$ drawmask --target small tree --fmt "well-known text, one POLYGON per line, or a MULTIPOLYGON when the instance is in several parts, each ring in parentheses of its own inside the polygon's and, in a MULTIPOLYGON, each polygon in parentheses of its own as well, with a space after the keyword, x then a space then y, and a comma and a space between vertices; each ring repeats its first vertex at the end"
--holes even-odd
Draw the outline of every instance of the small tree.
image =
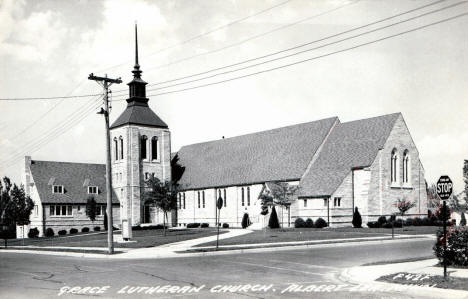
POLYGON ((355 212, 354 210, 352 222, 354 228, 361 228, 362 226, 362 218, 358 210, 358 207, 355 207, 355 212))
POLYGON ((395 204, 395 205, 399 211, 401 216, 404 216, 405 213, 412 208, 416 206, 416 204, 415 203, 405 199, 401 199, 399 198, 395 204))
POLYGON ((464 192, 465 190, 464 195, 465 207, 468 208, 468 160, 464 160, 463 173, 463 177, 465 185, 464 192))
POLYGON ((439 219, 437 220, 444 221, 448 221, 451 217, 451 212, 450 208, 446 205, 445 214, 443 211, 443 203, 439 203, 438 207, 435 213, 435 216, 439 219))
POLYGON ((177 209, 177 195, 176 188, 173 188, 171 184, 167 181, 163 182, 161 181, 153 175, 145 182, 147 187, 148 191, 144 192, 144 198, 146 203, 154 204, 158 208, 164 212, 163 220, 163 224, 164 236, 166 236, 166 219, 168 222, 168 212, 177 209))
POLYGON ((268 225, 270 229, 275 229, 280 227, 279 223, 278 218, 275 207, 273 205, 271 214, 270 216, 268 225))
POLYGON ((461 212, 461 215, 460 226, 466 226, 466 220, 464 212, 461 212))
POLYGON ((86 207, 86 214, 92 222, 94 222, 96 218, 97 210, 97 205, 95 200, 93 196, 91 196, 87 198, 86 207))
POLYGON ((297 187, 286 182, 272 182, 267 184, 268 188, 263 191, 259 198, 262 199, 262 215, 266 215, 268 212, 267 206, 272 205, 278 205, 284 207, 288 212, 288 223, 290 223, 290 207, 292 203, 296 200, 296 194, 299 189, 298 185, 297 187))
POLYGON ((241 224, 243 229, 247 228, 250 224, 249 215, 246 213, 244 213, 241 224))

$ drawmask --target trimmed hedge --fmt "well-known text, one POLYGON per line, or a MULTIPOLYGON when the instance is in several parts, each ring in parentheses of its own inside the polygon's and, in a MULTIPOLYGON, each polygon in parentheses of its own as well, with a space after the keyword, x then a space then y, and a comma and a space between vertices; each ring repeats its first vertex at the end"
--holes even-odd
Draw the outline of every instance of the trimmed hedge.
POLYGON ((78 233, 78 230, 75 228, 71 228, 70 230, 70 234, 74 234, 78 233))
POLYGON ((196 228, 200 227, 200 223, 188 223, 186 227, 189 228, 196 228))
POLYGON ((101 227, 97 226, 96 227, 95 226, 93 230, 96 231, 100 231, 101 229, 101 227))
POLYGON ((38 228, 33 228, 29 230, 28 234, 28 238, 37 238, 39 236, 39 232, 38 228))
POLYGON ((89 232, 90 228, 89 230, 89 227, 83 227, 81 230, 81 232, 85 232, 83 233, 89 232))
POLYGON ((315 223, 315 227, 318 228, 320 228, 327 227, 327 223, 324 219, 320 218, 318 218, 315 223))
POLYGON ((229 228, 229 224, 227 223, 223 223, 222 226, 222 228, 229 228))
POLYGON ((53 229, 51 228, 47 228, 45 232, 45 236, 48 237, 53 237, 55 234, 53 229))
POLYGON ((294 227, 297 228, 302 228, 306 227, 306 222, 301 218, 297 218, 294 223, 294 227))
POLYGON ((208 228, 209 227, 209 223, 202 223, 201 226, 201 228, 208 228))
POLYGON ((386 223, 387 223, 387 218, 384 216, 380 216, 377 221, 378 222, 379 222, 381 226, 386 223))
POLYGON ((370 228, 379 228, 381 227, 381 223, 380 223, 377 221, 371 221, 367 223, 367 226, 370 228))
POLYGON ((313 228, 314 227, 314 223, 312 219, 311 218, 307 218, 307 220, 305 222, 305 227, 309 228, 313 228))
POLYGON ((67 231, 65 230, 60 230, 59 232, 58 230, 58 235, 63 236, 61 235, 66 235, 67 231))

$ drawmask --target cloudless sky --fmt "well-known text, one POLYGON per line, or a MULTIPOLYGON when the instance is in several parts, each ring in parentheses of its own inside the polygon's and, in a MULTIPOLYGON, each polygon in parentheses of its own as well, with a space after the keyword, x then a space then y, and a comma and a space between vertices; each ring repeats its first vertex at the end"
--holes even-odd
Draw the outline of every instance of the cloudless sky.
MULTIPOLYGON (((138 21, 140 62, 144 80, 151 84, 201 72, 256 57, 315 40, 437 1, 335 0, 331 1, 281 0, 253 1, 249 0, 143 1, 120 0, 116 1, 24 1, 2 0, 0 4, 0 98, 43 97, 101 93, 99 85, 86 79, 89 73, 122 78, 124 84, 113 86, 112 121, 125 109, 125 99, 127 84, 131 79, 134 55, 134 22, 138 21), (244 20, 189 41, 185 41, 239 19, 244 20), (274 7, 261 14, 256 13, 274 7)), ((442 173, 451 176, 457 193, 463 190, 462 172, 463 160, 468 158, 468 15, 376 43, 281 69, 224 83, 186 91, 150 97, 150 107, 170 126, 173 152, 183 145, 228 137, 335 116, 343 122, 397 112, 402 112, 419 152, 429 184, 435 182, 442 173)), ((98 104, 90 104, 90 97, 63 100, 21 101, 0 101, 0 175, 6 175, 19 182, 25 154, 39 160, 105 163, 104 120, 96 113, 98 104), (66 131, 67 125, 85 115, 81 121, 66 131), (41 147, 34 146, 49 134, 41 147)), ((303 48, 308 49, 451 5, 454 6, 420 18, 339 43, 252 68, 191 83, 147 92, 151 95, 218 81, 326 54, 468 12, 468 3, 447 0, 403 16, 303 48)), ((166 86, 156 85, 147 89, 166 86)))

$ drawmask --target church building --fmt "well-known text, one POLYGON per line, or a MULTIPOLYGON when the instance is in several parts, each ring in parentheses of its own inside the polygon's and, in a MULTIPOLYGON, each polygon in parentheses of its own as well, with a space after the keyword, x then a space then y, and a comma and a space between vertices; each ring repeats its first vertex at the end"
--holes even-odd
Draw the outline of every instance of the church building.
MULTIPOLYGON (((344 122, 335 117, 229 138, 183 146, 177 153, 171 153, 171 137, 169 126, 149 107, 146 92, 146 82, 142 79, 138 56, 137 32, 135 27, 135 62, 132 81, 128 83, 129 95, 126 108, 110 127, 111 140, 114 224, 126 230, 131 238, 131 227, 147 223, 163 223, 163 213, 143 201, 146 180, 153 175, 162 181, 171 181, 171 160, 177 161, 183 172, 179 181, 178 207, 169 221, 172 225, 185 226, 190 223, 209 223, 210 227, 216 225, 216 201, 220 196, 223 200, 219 223, 227 223, 231 227, 240 227, 244 214, 248 214, 253 228, 261 228, 267 225, 269 214, 261 216, 261 202, 259 196, 277 182, 287 183, 297 187, 296 199, 287 210, 276 207, 283 226, 291 225, 296 218, 324 219, 332 226, 350 226, 354 209, 359 208, 364 224, 382 215, 389 215, 398 211, 394 204, 399 198, 416 203, 407 216, 421 216, 427 213, 427 199, 424 172, 418 151, 401 113, 390 114, 366 119, 344 122)), ((83 214, 87 196, 93 195, 100 206, 105 204, 105 165, 94 164, 39 161, 25 157, 24 181, 26 193, 31 196, 36 205, 32 216, 30 228, 37 227, 42 235, 49 226, 56 230, 93 226, 83 214)))

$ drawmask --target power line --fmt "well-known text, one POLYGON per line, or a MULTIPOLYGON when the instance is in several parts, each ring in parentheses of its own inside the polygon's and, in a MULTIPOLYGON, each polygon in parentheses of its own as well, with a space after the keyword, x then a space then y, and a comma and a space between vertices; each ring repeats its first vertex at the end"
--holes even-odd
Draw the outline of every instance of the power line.
POLYGON ((146 69, 146 71, 167 67, 177 64, 184 61, 190 60, 194 58, 211 54, 225 50, 233 47, 238 46, 244 43, 267 35, 272 33, 301 23, 330 13, 343 8, 347 6, 352 5, 357 3, 362 0, 355 0, 355 1, 347 3, 343 5, 337 7, 315 15, 302 19, 298 21, 277 27, 269 31, 256 35, 250 37, 229 45, 216 49, 197 54, 177 60, 165 64, 152 67, 146 69))
MULTIPOLYGON (((215 68, 205 71, 168 80, 149 84, 146 86, 154 86, 181 80, 186 79, 213 72, 219 70, 243 64, 265 58, 296 49, 319 42, 348 33, 370 26, 404 15, 436 4, 447 1, 445 0, 439 0, 426 5, 415 8, 392 16, 376 21, 347 30, 339 33, 328 36, 309 42, 275 52, 253 58, 235 63, 215 68)), ((125 91, 127 90, 119 90, 114 92, 116 93, 125 91)))
POLYGON ((66 99, 70 99, 81 98, 97 96, 101 95, 103 94, 88 94, 86 95, 80 95, 66 96, 46 97, 34 97, 14 98, 0 98, 0 101, 20 101, 39 100, 47 100, 66 99))
POLYGON ((147 90, 150 91, 165 89, 176 86, 184 85, 186 84, 204 80, 223 75, 255 67, 276 61, 291 57, 311 51, 326 47, 331 45, 336 44, 359 37, 381 30, 407 22, 432 14, 457 6, 461 4, 467 4, 466 0, 457 3, 425 13, 400 21, 387 25, 383 26, 352 36, 332 42, 316 47, 309 49, 304 50, 294 53, 272 59, 261 62, 243 67, 214 74, 209 76, 183 82, 161 87, 147 90))
MULTIPOLYGON (((168 50, 188 43, 192 41, 208 35, 236 24, 244 21, 248 19, 262 14, 269 11, 286 4, 293 0, 287 0, 280 3, 262 10, 241 18, 227 23, 225 24, 197 35, 180 42, 167 47, 162 48, 148 55, 148 57, 168 50)), ((126 60, 128 61, 109 67, 97 72, 101 72, 118 67, 124 65, 131 60, 126 60)))
POLYGON ((100 106, 99 98, 95 98, 80 107, 79 110, 75 111, 66 117, 64 121, 60 123, 51 130, 42 135, 37 139, 22 147, 22 152, 17 154, 13 154, 8 157, 1 162, 0 161, 0 165, 4 166, 4 165, 16 160, 17 158, 22 156, 25 152, 33 152, 37 150, 41 147, 55 138, 61 135, 72 127, 73 127, 78 123, 92 111, 100 106), (93 101, 95 102, 93 105, 93 101), (91 104, 91 106, 87 105, 91 104))
POLYGON ((190 90, 198 89, 204 87, 215 85, 232 81, 261 74, 280 69, 285 68, 307 62, 330 56, 336 54, 349 51, 358 48, 383 41, 392 38, 423 29, 428 27, 446 22, 468 15, 468 13, 463 13, 458 15, 438 21, 421 26, 408 30, 404 31, 368 42, 363 43, 347 48, 331 52, 325 54, 302 60, 272 68, 244 75, 223 80, 205 84, 186 88, 177 90, 159 93, 154 94, 150 94, 147 96, 156 96, 169 94, 182 92, 190 90))

